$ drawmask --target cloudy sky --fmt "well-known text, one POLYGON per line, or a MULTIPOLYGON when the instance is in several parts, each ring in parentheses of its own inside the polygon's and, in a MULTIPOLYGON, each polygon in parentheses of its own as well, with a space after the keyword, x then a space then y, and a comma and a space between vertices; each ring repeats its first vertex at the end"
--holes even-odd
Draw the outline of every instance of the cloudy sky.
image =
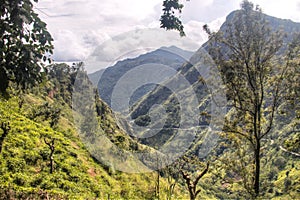
MULTIPOLYGON (((182 16, 187 37, 183 39, 178 36, 178 33, 161 31, 154 28, 159 28, 159 20, 161 13, 161 5, 164 0, 56 0, 40 0, 38 4, 35 4, 35 10, 44 21, 48 24, 48 28, 54 39, 55 50, 52 58, 56 61, 85 61, 96 52, 105 54, 107 63, 104 63, 103 67, 114 59, 124 57, 131 52, 136 52, 136 49, 154 49, 162 46, 175 45, 185 49, 195 51, 207 38, 206 34, 202 32, 202 25, 207 23, 212 27, 216 29, 220 26, 230 12, 239 8, 241 0, 198 0, 180 1, 185 4, 182 16)), ((300 0, 251 0, 255 4, 259 4, 264 13, 280 18, 291 19, 296 22, 300 22, 300 0)), ((95 71, 95 69, 90 69, 90 71, 95 71)))

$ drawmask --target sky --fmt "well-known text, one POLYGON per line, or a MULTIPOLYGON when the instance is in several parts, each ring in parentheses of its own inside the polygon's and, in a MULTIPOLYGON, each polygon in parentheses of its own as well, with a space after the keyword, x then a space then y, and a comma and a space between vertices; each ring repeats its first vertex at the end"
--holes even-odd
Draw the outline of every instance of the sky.
MULTIPOLYGON (((87 61, 94 60, 98 56, 104 59, 102 64, 96 67, 92 66, 87 70, 90 72, 95 71, 99 68, 104 68, 112 64, 116 60, 120 58, 133 56, 139 53, 158 48, 161 46, 169 46, 174 45, 190 51, 196 51, 207 39, 207 35, 202 31, 202 26, 207 23, 213 29, 217 30, 224 21, 226 16, 231 12, 240 8, 241 0, 180 0, 184 5, 183 12, 181 18, 184 24, 185 30, 187 36, 183 38, 179 37, 178 32, 166 31, 159 29, 162 4, 163 0, 54 0, 40 0, 34 7, 35 11, 39 14, 40 18, 47 23, 47 27, 54 39, 54 44, 55 48, 53 57, 54 61, 61 62, 87 61)), ((296 22, 300 22, 300 0, 252 0, 251 2, 260 6, 265 14, 271 15, 279 18, 290 19, 296 22)))

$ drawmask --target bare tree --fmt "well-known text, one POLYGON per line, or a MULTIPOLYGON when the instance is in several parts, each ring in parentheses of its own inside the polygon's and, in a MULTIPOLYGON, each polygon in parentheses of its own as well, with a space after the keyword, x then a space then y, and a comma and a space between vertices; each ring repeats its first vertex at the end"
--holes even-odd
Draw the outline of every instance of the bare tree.
POLYGON ((209 162, 207 162, 205 167, 199 172, 201 167, 203 164, 199 159, 198 157, 194 156, 184 156, 176 162, 175 165, 178 165, 179 172, 184 180, 190 195, 190 200, 195 200, 198 195, 201 191, 201 189, 197 189, 197 186, 202 177, 208 172, 209 166, 209 162))
POLYGON ((53 157, 55 149, 55 139, 50 139, 52 140, 48 141, 47 140, 45 137, 44 140, 45 144, 47 144, 50 150, 50 157, 49 155, 50 161, 50 173, 52 174, 54 170, 54 157, 53 157))

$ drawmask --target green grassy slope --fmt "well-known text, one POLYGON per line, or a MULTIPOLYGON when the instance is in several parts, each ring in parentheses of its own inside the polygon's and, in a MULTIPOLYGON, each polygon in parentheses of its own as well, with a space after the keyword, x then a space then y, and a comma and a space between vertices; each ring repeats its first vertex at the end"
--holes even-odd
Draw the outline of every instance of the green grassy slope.
MULTIPOLYGON (((105 166, 100 163, 91 156, 80 139, 74 127, 72 120, 71 109, 66 106, 61 106, 62 110, 58 125, 55 129, 50 128, 48 120, 36 119, 32 120, 29 116, 33 108, 46 101, 51 104, 58 103, 49 98, 35 97, 26 94, 24 106, 19 110, 18 103, 19 99, 15 97, 8 100, 0 99, 0 110, 1 122, 8 123, 10 128, 8 135, 4 138, 0 158, 0 199, 12 198, 13 199, 20 199, 29 198, 36 199, 49 197, 57 199, 105 199, 109 198, 114 199, 153 199, 155 196, 155 173, 135 174, 128 174, 115 171, 112 166, 105 166), (54 165, 54 173, 50 173, 50 147, 45 143, 45 139, 48 141, 55 138, 54 165)), ((116 131, 115 123, 108 121, 113 119, 112 114, 107 114, 106 122, 110 129, 118 135, 122 135, 121 129, 116 131)), ((0 129, 0 138, 5 133, 0 129)), ((165 181, 161 180, 162 187, 164 187, 165 181)), ((178 192, 176 196, 181 197, 178 192)), ((111 113, 108 109, 106 113, 111 113)))

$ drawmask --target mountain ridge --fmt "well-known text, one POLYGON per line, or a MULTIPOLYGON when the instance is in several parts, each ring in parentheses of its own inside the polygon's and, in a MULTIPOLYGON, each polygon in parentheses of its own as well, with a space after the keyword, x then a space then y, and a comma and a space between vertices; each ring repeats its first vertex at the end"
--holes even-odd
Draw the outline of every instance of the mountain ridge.
MULTIPOLYGON (((119 61, 114 65, 88 75, 93 84, 98 86, 99 93, 102 100, 104 100, 107 104, 111 106, 111 98, 112 92, 119 79, 124 75, 131 72, 135 67, 144 66, 146 65, 151 68, 151 64, 158 64, 176 70, 185 62, 192 56, 192 52, 186 51, 174 46, 168 47, 162 47, 154 51, 143 54, 135 58, 131 58, 119 61)), ((148 92, 152 90, 156 86, 153 84, 149 84, 140 87, 133 95, 130 103, 131 105, 148 92)))

